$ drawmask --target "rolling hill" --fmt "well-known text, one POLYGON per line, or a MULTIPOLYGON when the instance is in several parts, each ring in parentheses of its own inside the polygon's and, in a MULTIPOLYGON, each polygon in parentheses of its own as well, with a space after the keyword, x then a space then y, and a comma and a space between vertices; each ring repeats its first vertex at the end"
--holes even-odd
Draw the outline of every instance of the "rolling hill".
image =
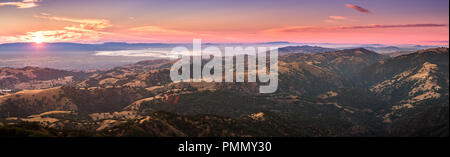
POLYGON ((89 74, 36 68, 13 69, 15 73, 4 71, 2 76, 15 76, 17 81, 31 82, 35 80, 55 79, 66 76, 80 75, 76 81, 36 90, 28 90, 0 95, 0 122, 5 125, 0 130, 12 134, 60 136, 78 136, 82 134, 90 136, 444 136, 448 135, 448 103, 449 69, 448 48, 434 48, 392 58, 361 48, 318 53, 294 53, 281 56, 279 62, 279 87, 277 92, 272 94, 261 94, 257 92, 258 83, 174 83, 170 81, 169 70, 174 61, 160 60, 146 61, 102 71, 97 71, 89 74), (39 132, 29 128, 35 128, 34 123, 21 122, 39 122, 39 132), (55 132, 66 132, 62 135, 55 132))

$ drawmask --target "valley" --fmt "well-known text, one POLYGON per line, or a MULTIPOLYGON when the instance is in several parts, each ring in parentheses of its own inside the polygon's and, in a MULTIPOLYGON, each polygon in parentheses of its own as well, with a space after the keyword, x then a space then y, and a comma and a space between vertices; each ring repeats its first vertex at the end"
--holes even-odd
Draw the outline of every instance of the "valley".
POLYGON ((170 80, 170 68, 174 60, 162 59, 150 60, 103 70, 85 71, 58 70, 46 68, 29 67, 21 68, 0 68, 0 98, 0 135, 21 136, 105 136, 122 137, 126 136, 189 137, 295 137, 420 136, 448 136, 449 74, 449 48, 431 48, 393 57, 362 48, 356 48, 340 50, 326 48, 294 46, 280 49, 279 68, 279 90, 272 94, 261 94, 257 92, 260 83, 209 83, 203 82, 175 83, 170 80))

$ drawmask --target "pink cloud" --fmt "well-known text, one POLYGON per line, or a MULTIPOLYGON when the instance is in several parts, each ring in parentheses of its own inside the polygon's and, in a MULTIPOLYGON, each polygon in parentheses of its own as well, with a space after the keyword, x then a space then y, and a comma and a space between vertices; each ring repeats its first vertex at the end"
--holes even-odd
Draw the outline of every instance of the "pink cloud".
POLYGON ((426 41, 443 41, 448 40, 448 24, 412 24, 384 25, 378 24, 380 25, 351 25, 329 26, 297 26, 281 27, 264 30, 260 33, 265 36, 266 39, 275 39, 284 41, 299 42, 313 42, 318 43, 322 42, 327 43, 371 43, 394 44, 429 44, 448 45, 448 43, 442 42, 423 42, 426 41))
POLYGON ((340 30, 361 29, 374 29, 395 28, 405 28, 426 27, 446 27, 449 25, 443 24, 403 24, 401 25, 372 25, 352 26, 336 26, 330 27, 310 26, 294 26, 278 28, 264 30, 263 33, 284 33, 303 32, 314 32, 332 30, 340 30))
POLYGON ((367 13, 371 13, 371 11, 369 11, 369 10, 356 5, 349 4, 345 4, 346 7, 354 9, 360 12, 367 13))
POLYGON ((194 33, 186 31, 171 29, 161 27, 157 26, 142 26, 140 27, 136 27, 129 29, 132 31, 143 33, 147 33, 152 34, 152 33, 173 34, 194 34, 194 33))
POLYGON ((364 29, 381 28, 403 28, 420 27, 445 27, 449 25, 443 24, 404 24, 402 25, 375 25, 357 26, 344 26, 339 28, 342 29, 364 29))

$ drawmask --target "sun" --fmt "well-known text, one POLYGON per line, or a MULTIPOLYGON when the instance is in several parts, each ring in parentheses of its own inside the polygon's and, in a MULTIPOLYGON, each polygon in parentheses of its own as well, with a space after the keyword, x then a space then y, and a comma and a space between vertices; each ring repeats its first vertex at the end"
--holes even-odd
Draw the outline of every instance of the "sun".
POLYGON ((34 34, 33 35, 31 39, 34 43, 39 44, 43 43, 44 41, 44 36, 39 32, 38 32, 34 34))
POLYGON ((37 44, 41 44, 43 41, 43 39, 41 38, 35 38, 34 37, 33 42, 37 44))

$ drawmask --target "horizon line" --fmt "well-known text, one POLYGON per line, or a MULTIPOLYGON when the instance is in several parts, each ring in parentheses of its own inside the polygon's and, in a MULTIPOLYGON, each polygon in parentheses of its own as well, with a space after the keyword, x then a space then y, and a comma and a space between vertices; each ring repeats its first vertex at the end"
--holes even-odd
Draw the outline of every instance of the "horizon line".
MULTIPOLYGON (((393 44, 371 43, 333 43, 327 42, 323 43, 317 42, 318 43, 312 42, 299 42, 279 41, 271 41, 267 42, 206 42, 201 44, 279 44, 306 44, 304 45, 313 44, 320 44, 341 45, 371 45, 392 46, 407 46, 405 45, 414 46, 445 46, 449 47, 449 43, 447 40, 447 44, 438 44, 434 45, 430 44, 431 45, 425 44, 393 44)), ((91 43, 75 42, 44 42, 39 44, 65 44, 63 43, 74 44, 95 45, 99 45, 111 43, 135 44, 165 44, 169 45, 182 44, 192 44, 192 42, 173 43, 167 42, 137 42, 117 41, 113 41, 109 42, 95 42, 91 43)), ((0 45, 13 44, 37 44, 33 42, 8 42, 6 43, 0 43, 0 45)), ((446 41, 442 41, 443 43, 446 41)))

